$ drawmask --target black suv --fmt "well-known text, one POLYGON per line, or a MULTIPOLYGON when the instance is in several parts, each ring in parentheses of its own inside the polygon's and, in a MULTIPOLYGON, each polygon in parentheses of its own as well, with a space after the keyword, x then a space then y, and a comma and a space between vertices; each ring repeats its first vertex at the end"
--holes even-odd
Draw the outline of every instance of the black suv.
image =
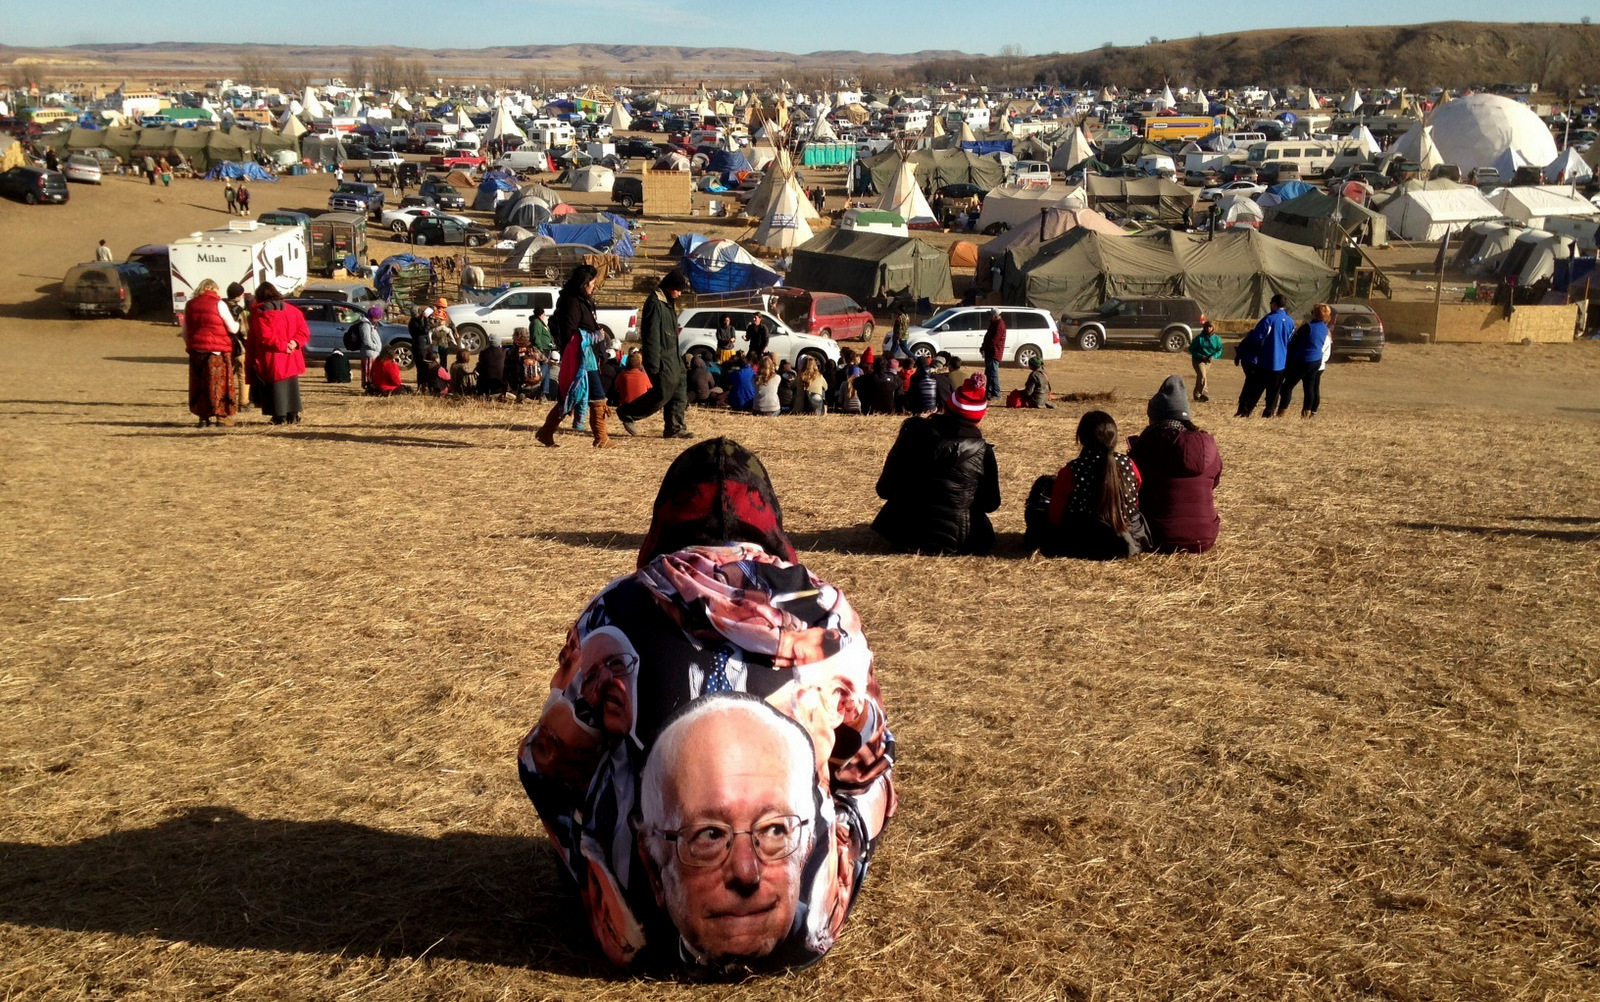
POLYGON ((61 172, 33 166, 16 166, 0 174, 0 193, 31 205, 43 202, 66 203, 70 197, 65 177, 61 172))
POLYGON ((1369 305, 1355 303, 1336 303, 1331 306, 1335 317, 1330 332, 1332 340, 1330 357, 1335 360, 1365 357, 1374 362, 1380 362, 1384 351, 1386 336, 1381 319, 1369 305))
POLYGON ((486 245, 493 236, 488 229, 475 223, 465 224, 458 219, 444 216, 417 217, 411 224, 410 233, 412 242, 419 245, 431 244, 442 245, 461 245, 476 247, 486 245))
POLYGON ((642 179, 636 176, 619 176, 615 177, 610 201, 619 205, 625 210, 637 207, 642 215, 644 197, 642 179))
POLYGON ((641 138, 631 138, 618 141, 615 145, 616 156, 624 159, 635 158, 654 159, 658 154, 657 146, 652 142, 641 138))
POLYGON ((420 195, 432 198, 439 208, 446 209, 466 209, 466 201, 463 195, 451 184, 441 178, 429 177, 423 181, 419 190, 420 195))
POLYGON ((1134 343, 1158 345, 1165 351, 1174 353, 1186 350, 1193 335, 1206 319, 1197 302, 1189 298, 1162 297, 1131 299, 1111 299, 1095 311, 1065 313, 1060 319, 1062 343, 1075 343, 1081 350, 1093 350, 1110 343, 1134 343))

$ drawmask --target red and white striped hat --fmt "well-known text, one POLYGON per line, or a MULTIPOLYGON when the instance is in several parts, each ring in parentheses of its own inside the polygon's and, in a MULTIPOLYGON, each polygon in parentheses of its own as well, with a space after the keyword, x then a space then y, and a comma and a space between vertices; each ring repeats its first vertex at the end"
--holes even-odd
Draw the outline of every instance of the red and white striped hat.
POLYGON ((986 380, 983 374, 973 374, 959 388, 952 392, 948 399, 948 407, 951 412, 973 422, 980 421, 985 415, 987 408, 986 380))

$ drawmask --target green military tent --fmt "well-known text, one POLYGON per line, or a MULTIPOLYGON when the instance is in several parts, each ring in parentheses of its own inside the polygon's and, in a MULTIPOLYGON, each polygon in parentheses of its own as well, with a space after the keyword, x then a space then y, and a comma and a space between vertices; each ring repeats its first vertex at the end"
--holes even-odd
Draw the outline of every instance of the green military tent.
POLYGON ((1282 293, 1292 314, 1305 314, 1314 303, 1330 299, 1337 273, 1314 250, 1266 236, 1250 228, 1226 230, 1213 236, 1166 231, 1120 237, 1078 227, 1045 244, 1008 251, 1004 256, 1002 286, 1004 302, 1047 309, 1057 315, 1070 310, 1093 310, 1112 298, 1184 295, 1195 299, 1211 319, 1236 319, 1263 315, 1271 296, 1282 293))
POLYGON ((1140 136, 1134 136, 1118 144, 1103 147, 1097 159, 1113 166, 1134 166, 1142 156, 1153 155, 1173 157, 1174 153, 1159 144, 1147 140, 1140 136))
POLYGON ((1343 244, 1346 237, 1374 247, 1387 246, 1387 217, 1349 199, 1313 190, 1292 199, 1266 208, 1260 231, 1272 237, 1319 249, 1343 244), (1333 219, 1336 205, 1340 218, 1336 225, 1333 219))
POLYGON ((920 239, 852 230, 828 229, 796 249, 785 283, 795 288, 846 294, 864 304, 877 305, 926 299, 932 302, 947 302, 954 298, 947 254, 920 239))
POLYGON ((865 161, 877 191, 882 192, 889 190, 903 162, 907 159, 912 163, 918 187, 925 191, 953 184, 971 183, 987 191, 1004 183, 1005 170, 997 161, 960 149, 925 149, 915 151, 903 158, 896 151, 889 151, 865 161))
POLYGON ((1197 191, 1177 182, 1158 177, 1124 178, 1089 175, 1084 178, 1087 206, 1115 217, 1140 218, 1170 222, 1182 221, 1186 209, 1192 210, 1197 198, 1197 191))

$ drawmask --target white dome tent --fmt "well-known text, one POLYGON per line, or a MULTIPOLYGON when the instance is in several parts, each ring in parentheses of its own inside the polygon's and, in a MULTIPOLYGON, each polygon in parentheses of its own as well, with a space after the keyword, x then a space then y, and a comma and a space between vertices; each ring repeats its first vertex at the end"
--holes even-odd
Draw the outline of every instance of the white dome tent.
POLYGON ((1475 94, 1437 106, 1427 119, 1443 162, 1457 165, 1464 173, 1480 167, 1492 166, 1506 150, 1515 150, 1527 163, 1546 164, 1556 157, 1557 149, 1550 131, 1532 110, 1518 102, 1492 94, 1475 94))
POLYGON ((572 183, 572 191, 594 191, 605 192, 613 190, 615 179, 615 174, 611 169, 597 164, 583 167, 575 172, 572 183))

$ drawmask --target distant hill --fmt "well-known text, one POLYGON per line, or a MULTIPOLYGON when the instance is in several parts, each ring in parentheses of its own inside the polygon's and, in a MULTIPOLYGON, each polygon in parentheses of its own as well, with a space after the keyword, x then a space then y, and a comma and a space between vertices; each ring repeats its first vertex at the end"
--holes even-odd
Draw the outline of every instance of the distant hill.
POLYGON ((898 54, 836 49, 802 54, 746 48, 573 43, 560 45, 504 45, 475 49, 451 48, 429 49, 394 46, 319 46, 159 42, 90 44, 33 49, 0 44, 0 68, 27 62, 49 68, 51 77, 96 79, 120 74, 188 80, 199 75, 230 76, 247 60, 270 60, 283 69, 307 72, 316 76, 345 76, 353 58, 386 58, 421 64, 435 77, 478 79, 494 76, 515 81, 527 75, 606 77, 614 81, 668 82, 757 80, 792 72, 819 86, 864 73, 878 75, 900 71, 915 64, 972 58, 959 50, 928 50, 898 54))
POLYGON ((1542 90, 1560 90, 1581 84, 1600 85, 1600 66, 1593 58, 1600 45, 1600 26, 1581 24, 1510 24, 1453 21, 1408 26, 1275 29, 1202 36, 1123 47, 1109 45, 1080 53, 1028 56, 933 59, 903 71, 901 77, 930 82, 946 80, 1066 86, 1160 87, 1164 82, 1207 87, 1307 85, 1336 92, 1350 87, 1403 85, 1413 89, 1538 83, 1542 90))

